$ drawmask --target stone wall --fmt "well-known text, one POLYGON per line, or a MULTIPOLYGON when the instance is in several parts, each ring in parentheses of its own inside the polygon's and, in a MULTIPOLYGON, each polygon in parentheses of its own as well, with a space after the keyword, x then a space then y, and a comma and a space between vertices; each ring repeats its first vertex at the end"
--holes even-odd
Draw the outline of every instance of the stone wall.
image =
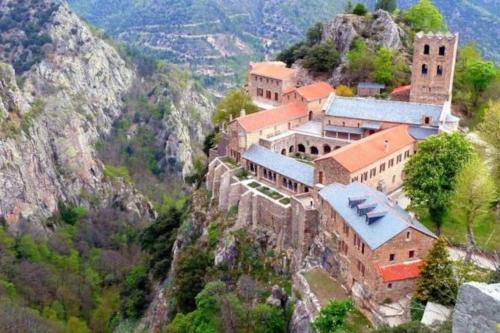
POLYGON ((286 252, 293 270, 299 269, 303 256, 303 252, 308 250, 313 239, 318 231, 318 212, 314 206, 306 206, 304 199, 308 194, 301 195, 302 200, 292 198, 291 204, 282 204, 251 188, 234 176, 238 169, 231 169, 218 158, 210 163, 207 178, 207 187, 212 193, 212 201, 221 210, 226 211, 232 207, 238 206, 238 216, 233 230, 248 228, 255 231, 263 231, 268 237, 268 242, 277 252, 286 252))
POLYGON ((467 333, 471 332, 478 333, 489 333, 500 332, 499 326, 500 322, 500 284, 487 284, 476 282, 469 282, 461 286, 458 295, 458 297, 453 314, 453 333, 467 333))

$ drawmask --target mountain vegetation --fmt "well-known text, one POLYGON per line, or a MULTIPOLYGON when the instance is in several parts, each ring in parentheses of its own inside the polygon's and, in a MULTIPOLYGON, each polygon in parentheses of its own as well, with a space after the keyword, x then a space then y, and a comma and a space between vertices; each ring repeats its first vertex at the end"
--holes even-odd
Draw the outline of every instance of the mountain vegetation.
POLYGON ((70 0, 70 5, 81 15, 97 26, 103 29, 114 38, 143 49, 149 53, 172 62, 186 65, 204 84, 224 90, 244 80, 244 68, 250 60, 260 59, 278 51, 285 45, 297 39, 314 22, 327 20, 342 10, 343 3, 324 0, 307 3, 295 0, 277 1, 206 1, 202 0, 188 1, 177 0, 161 1, 140 1, 128 0, 124 1, 70 0))

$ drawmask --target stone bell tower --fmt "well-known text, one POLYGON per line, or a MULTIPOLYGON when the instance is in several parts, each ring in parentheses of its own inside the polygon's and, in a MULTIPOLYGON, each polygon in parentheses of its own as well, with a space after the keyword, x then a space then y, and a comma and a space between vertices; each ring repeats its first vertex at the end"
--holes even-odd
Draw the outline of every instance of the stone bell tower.
POLYGON ((454 71, 455 65, 458 41, 458 34, 444 33, 427 33, 419 32, 415 37, 413 55, 412 72, 410 96, 410 102, 442 105, 447 102, 451 102, 454 71))

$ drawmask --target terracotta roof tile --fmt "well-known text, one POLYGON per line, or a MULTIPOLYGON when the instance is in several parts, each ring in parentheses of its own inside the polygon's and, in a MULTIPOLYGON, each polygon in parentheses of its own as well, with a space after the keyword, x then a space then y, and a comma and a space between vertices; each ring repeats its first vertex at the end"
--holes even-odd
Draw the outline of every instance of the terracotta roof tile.
POLYGON ((408 125, 399 125, 379 132, 352 143, 316 159, 315 161, 333 158, 351 173, 370 165, 375 162, 382 159, 386 156, 390 155, 406 146, 415 142, 415 139, 408 134, 408 125), (388 142, 388 147, 387 152, 384 147, 386 139, 388 142))
POLYGON ((331 93, 336 90, 329 84, 325 82, 318 82, 308 85, 304 86, 290 90, 285 91, 284 94, 290 93, 294 91, 303 97, 308 101, 312 101, 317 100, 323 98, 327 98, 331 93))
POLYGON ((423 260, 417 260, 413 261, 405 262, 402 263, 384 266, 381 266, 377 263, 375 263, 375 270, 385 283, 389 282, 398 281, 409 279, 414 279, 420 276, 421 267, 423 264, 423 260))
POLYGON ((295 69, 288 68, 279 64, 271 62, 263 62, 259 63, 255 63, 251 64, 250 74, 253 74, 272 78, 277 79, 284 79, 295 75, 296 71, 295 69))
POLYGON ((391 93, 392 94, 402 93, 410 90, 411 89, 411 85, 404 85, 406 86, 401 86, 394 89, 391 93))
POLYGON ((301 103, 296 102, 283 105, 273 109, 261 111, 245 116, 237 118, 236 120, 247 132, 251 132, 275 125, 280 124, 299 118, 307 116, 307 110, 305 105, 301 103))

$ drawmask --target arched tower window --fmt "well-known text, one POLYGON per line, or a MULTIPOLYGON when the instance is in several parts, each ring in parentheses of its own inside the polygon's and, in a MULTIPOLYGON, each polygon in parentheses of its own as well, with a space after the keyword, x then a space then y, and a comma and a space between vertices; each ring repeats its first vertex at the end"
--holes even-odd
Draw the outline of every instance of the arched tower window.
POLYGON ((425 44, 424 47, 424 53, 425 55, 429 55, 430 53, 430 46, 427 44, 425 44))
POLYGON ((438 65, 437 68, 437 74, 438 76, 442 76, 443 74, 443 67, 440 65, 438 65))
POLYGON ((439 54, 440 56, 444 56, 445 54, 445 50, 446 50, 445 46, 441 46, 440 48, 439 46, 439 54))
POLYGON ((426 64, 422 64, 422 66, 421 71, 422 75, 427 75, 428 71, 428 66, 426 64))
POLYGON ((318 155, 319 151, 317 147, 313 146, 311 146, 310 149, 310 153, 314 155, 318 155))

